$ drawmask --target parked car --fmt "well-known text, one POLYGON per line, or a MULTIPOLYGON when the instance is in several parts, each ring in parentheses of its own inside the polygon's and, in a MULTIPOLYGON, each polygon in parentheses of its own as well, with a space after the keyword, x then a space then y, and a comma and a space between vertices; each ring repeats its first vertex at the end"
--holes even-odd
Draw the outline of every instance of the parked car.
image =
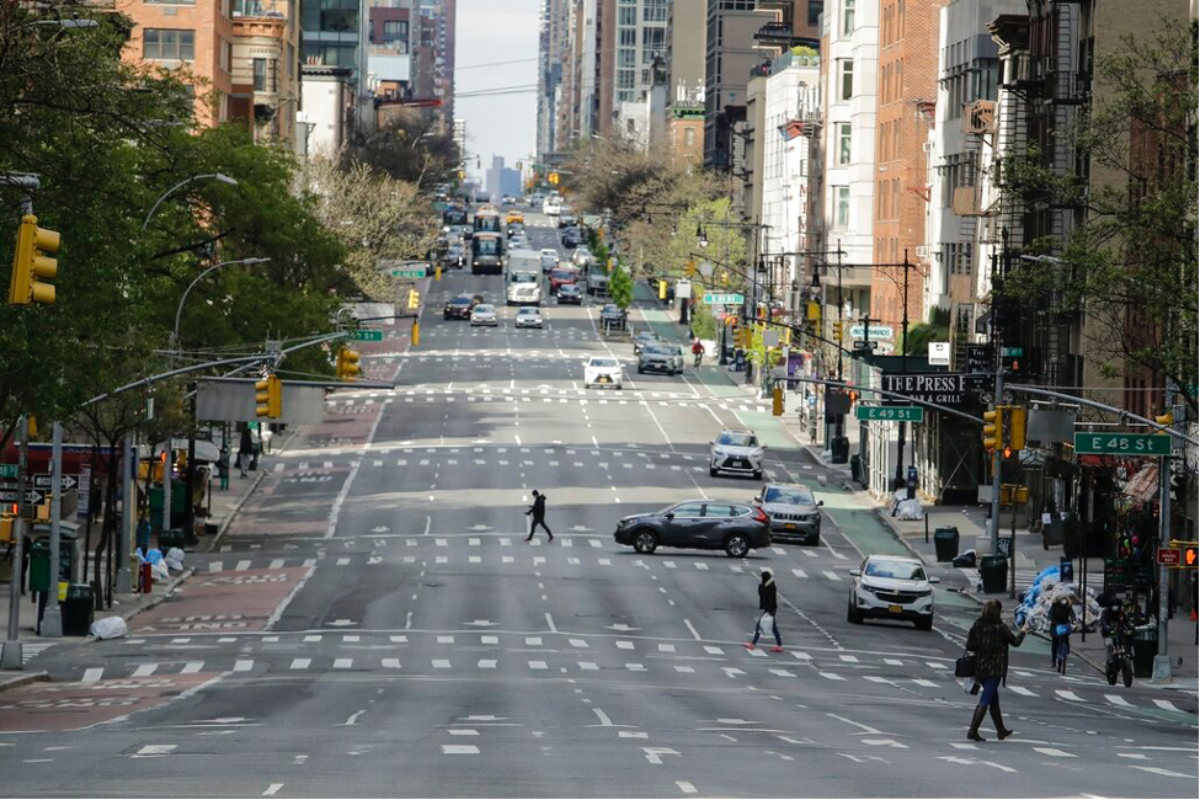
POLYGON ((770 527, 773 541, 799 541, 813 545, 819 544, 820 538, 822 501, 816 500, 808 486, 783 484, 767 484, 756 499, 771 519, 770 527))
POLYGON ((470 322, 471 326, 487 326, 494 327, 498 326, 498 315, 495 306, 490 304, 479 304, 471 311, 470 322))
POLYGON ((683 374, 683 355, 680 346, 657 343, 652 343, 644 346, 639 356, 638 369, 639 374, 653 371, 673 375, 683 374))
POLYGON ((484 299, 481 294, 461 294, 448 301, 444 308, 443 314, 444 320, 457 319, 470 319, 471 313, 484 299))
POLYGON ((591 356, 584 364, 584 378, 585 388, 614 388, 618 390, 622 389, 622 370, 619 361, 615 358, 604 356, 591 356))
POLYGON ((710 476, 716 477, 721 471, 750 474, 756 479, 761 479, 763 472, 763 463, 765 459, 765 445, 760 444, 755 434, 749 431, 734 431, 725 429, 710 444, 710 476))
POLYGON ((865 558, 859 568, 848 570, 853 578, 850 590, 847 618, 850 623, 859 624, 866 618, 880 618, 912 621, 919 630, 931 630, 933 623, 934 609, 933 584, 939 582, 938 577, 927 577, 922 562, 909 557, 872 555, 865 558))
POLYGON ((583 293, 578 284, 572 283, 560 287, 556 295, 558 304, 569 304, 582 305, 583 297, 583 293))
POLYGON ((730 557, 741 558, 748 554, 750 550, 769 546, 771 542, 767 516, 761 509, 749 504, 722 500, 690 500, 668 507, 657 512, 632 515, 619 520, 614 536, 616 543, 633 547, 638 553, 651 554, 660 546, 697 549, 724 550, 730 557))
POLYGON ((519 309, 515 319, 515 328, 543 328, 543 318, 539 308, 535 306, 525 306, 519 309))
POLYGON ((633 341, 633 347, 634 355, 640 355, 642 351, 647 345, 654 344, 660 344, 662 339, 656 334, 649 331, 642 331, 635 335, 633 341))

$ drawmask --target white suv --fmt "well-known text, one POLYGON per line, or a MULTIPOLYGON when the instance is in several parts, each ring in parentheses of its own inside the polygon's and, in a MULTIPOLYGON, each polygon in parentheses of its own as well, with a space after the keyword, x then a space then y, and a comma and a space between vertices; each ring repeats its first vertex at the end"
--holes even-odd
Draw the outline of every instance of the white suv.
POLYGON ((722 430, 718 437, 710 443, 710 476, 716 477, 721 471, 749 474, 755 479, 761 479, 763 475, 763 466, 766 446, 761 444, 754 433, 749 431, 740 431, 722 430))
POLYGON ((619 362, 616 358, 603 356, 592 356, 584 363, 585 369, 584 380, 585 388, 600 387, 610 387, 620 390, 622 386, 622 370, 619 362))
POLYGON ((927 577, 922 563, 912 557, 871 555, 865 558, 859 568, 848 570, 853 578, 850 590, 847 618, 850 623, 859 624, 867 617, 913 621, 919 630, 932 630, 934 609, 933 584, 940 582, 937 577, 927 577))

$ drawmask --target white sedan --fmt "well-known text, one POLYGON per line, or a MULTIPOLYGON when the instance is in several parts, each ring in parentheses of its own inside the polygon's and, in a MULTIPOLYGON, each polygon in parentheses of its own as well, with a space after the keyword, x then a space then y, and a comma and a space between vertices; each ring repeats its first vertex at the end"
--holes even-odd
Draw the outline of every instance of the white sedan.
POLYGON ((516 316, 515 323, 516 328, 534 328, 543 329, 544 321, 540 309, 534 306, 521 307, 516 316))
POLYGON ((601 356, 592 356, 584 364, 585 369, 584 378, 585 388, 599 387, 622 389, 622 370, 619 362, 616 358, 601 356))
POLYGON ((487 326, 494 327, 498 326, 498 316, 494 305, 488 304, 480 304, 475 306, 471 313, 470 322, 471 326, 487 326))
POLYGON ((922 562, 910 557, 873 555, 865 558, 859 568, 849 570, 853 580, 849 595, 847 620, 858 625, 865 618, 878 618, 911 621, 921 630, 930 630, 933 624, 934 608, 933 584, 939 582, 938 577, 927 577, 922 562))
POLYGON ((543 272, 548 272, 558 266, 559 260, 558 250, 550 248, 545 248, 540 251, 540 256, 543 269, 543 272))

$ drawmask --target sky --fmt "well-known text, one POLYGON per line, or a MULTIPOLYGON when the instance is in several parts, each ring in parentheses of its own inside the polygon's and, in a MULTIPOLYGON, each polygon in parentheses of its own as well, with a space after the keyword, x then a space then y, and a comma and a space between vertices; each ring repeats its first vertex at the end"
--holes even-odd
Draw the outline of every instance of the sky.
POLYGON ((490 167, 493 154, 504 156, 508 167, 533 155, 536 149, 536 91, 480 98, 460 97, 464 92, 499 87, 536 86, 540 0, 459 0, 457 10, 456 53, 456 116, 466 120, 469 173, 479 178, 483 174, 475 168, 476 156, 480 157, 483 169, 490 167), (471 69, 476 65, 490 65, 518 60, 522 62, 471 69))

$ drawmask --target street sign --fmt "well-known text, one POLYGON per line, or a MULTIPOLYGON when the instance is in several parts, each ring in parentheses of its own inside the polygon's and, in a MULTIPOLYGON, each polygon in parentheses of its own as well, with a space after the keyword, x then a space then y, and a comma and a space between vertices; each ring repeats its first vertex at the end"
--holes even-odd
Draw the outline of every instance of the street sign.
POLYGON ((424 267, 415 269, 411 268, 395 269, 390 270, 390 276, 394 278, 403 278, 418 279, 426 277, 427 271, 424 267))
POLYGON ((382 330, 360 330, 351 331, 351 339, 358 341, 380 342, 384 339, 382 330))
POLYGON ((1075 451, 1079 454, 1102 454, 1166 456, 1171 454, 1171 436, 1156 434, 1152 435, 1142 434, 1104 433, 1077 433, 1074 438, 1075 451))
POLYGON ((852 343, 855 350, 871 350, 873 351, 878 349, 880 344, 878 341, 857 340, 852 343))
POLYGON ((879 406, 859 405, 856 409, 857 419, 865 420, 923 422, 924 408, 917 406, 879 406))
POLYGON ((856 339, 892 339, 894 336, 894 330, 891 326, 883 325, 870 325, 868 331, 867 335, 864 335, 864 327, 860 324, 850 326, 849 330, 850 336, 856 339))
POLYGON ((993 346, 985 343, 980 345, 966 345, 966 372, 970 374, 989 374, 994 372, 993 353, 993 346))
POLYGON ((949 366, 951 362, 951 351, 949 342, 930 342, 928 346, 928 360, 929 364, 937 366, 949 366))
MULTIPOLYGON (((42 492, 31 489, 27 489, 26 494, 26 502, 35 505, 39 504, 44 500, 44 496, 42 492)), ((0 490, 0 502, 5 503, 16 503, 18 499, 17 490, 0 490)))
MULTIPOLYGON (((49 489, 52 485, 52 475, 48 473, 33 474, 33 486, 40 489, 49 489)), ((60 476, 61 485, 64 490, 75 488, 78 484, 78 478, 74 475, 67 475, 65 474, 60 476)))
POLYGON ((1181 551, 1177 549, 1167 548, 1158 548, 1157 553, 1157 561, 1159 565, 1178 566, 1181 562, 1181 551))
POLYGON ((16 478, 18 473, 18 465, 14 464, 0 464, 0 478, 16 478))
POLYGON ((702 297, 702 303, 709 305, 740 305, 744 303, 744 295, 737 293, 725 293, 705 292, 702 297))
POLYGON ((882 389, 886 392, 902 395, 929 403, 953 406, 962 405, 963 397, 967 392, 966 377, 960 373, 903 373, 883 372, 882 377, 882 389))

